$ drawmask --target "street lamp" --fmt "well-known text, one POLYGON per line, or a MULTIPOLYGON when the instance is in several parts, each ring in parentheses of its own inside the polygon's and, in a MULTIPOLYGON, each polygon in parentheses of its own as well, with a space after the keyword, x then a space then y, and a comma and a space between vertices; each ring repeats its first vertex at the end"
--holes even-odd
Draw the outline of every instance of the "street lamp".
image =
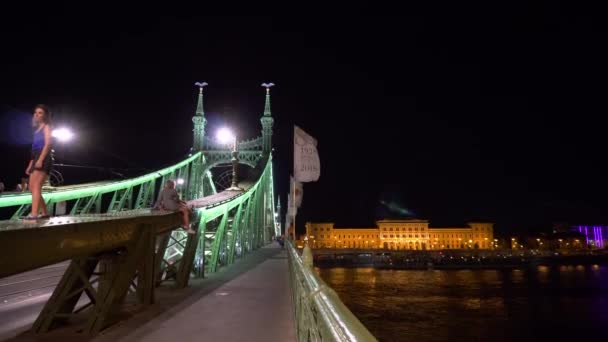
POLYGON ((238 161, 237 140, 236 135, 231 132, 228 128, 222 128, 217 132, 217 137, 221 144, 226 144, 232 142, 232 158, 231 160, 233 169, 232 172, 232 183, 230 187, 225 190, 236 191, 242 191, 242 188, 238 187, 237 172, 238 161))
POLYGON ((52 132, 52 136, 56 138, 59 142, 66 142, 70 141, 73 137, 74 135, 72 131, 69 129, 64 127, 62 128, 58 128, 53 130, 52 132))

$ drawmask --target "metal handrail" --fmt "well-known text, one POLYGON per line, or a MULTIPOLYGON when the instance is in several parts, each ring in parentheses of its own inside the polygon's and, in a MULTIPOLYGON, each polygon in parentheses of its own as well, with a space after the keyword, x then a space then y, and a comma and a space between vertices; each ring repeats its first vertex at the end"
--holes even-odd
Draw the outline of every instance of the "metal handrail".
POLYGON ((342 302, 336 292, 332 289, 307 265, 303 261, 296 251, 291 242, 286 241, 289 260, 289 268, 293 302, 294 306, 294 316, 296 324, 296 334, 299 341, 374 341, 378 341, 359 320, 342 302))

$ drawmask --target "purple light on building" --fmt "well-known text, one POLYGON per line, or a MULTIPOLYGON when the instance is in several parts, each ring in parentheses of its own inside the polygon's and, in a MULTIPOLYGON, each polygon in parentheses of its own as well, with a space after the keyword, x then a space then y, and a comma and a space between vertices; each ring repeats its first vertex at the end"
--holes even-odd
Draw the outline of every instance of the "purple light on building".
POLYGON ((601 227, 597 226, 595 227, 594 228, 594 237, 596 245, 596 246, 600 247, 601 245, 599 239, 599 232, 600 228, 601 227))
POLYGON ((573 226, 573 229, 576 230, 578 229, 579 233, 584 234, 586 238, 587 245, 589 244, 589 240, 593 241, 593 245, 597 248, 604 248, 606 245, 604 241, 604 234, 608 234, 608 226, 588 226, 580 225, 578 226, 573 226))
POLYGON ((592 242, 593 241, 595 246, 598 246, 598 242, 597 239, 598 235, 597 230, 597 226, 593 226, 593 238, 592 242))

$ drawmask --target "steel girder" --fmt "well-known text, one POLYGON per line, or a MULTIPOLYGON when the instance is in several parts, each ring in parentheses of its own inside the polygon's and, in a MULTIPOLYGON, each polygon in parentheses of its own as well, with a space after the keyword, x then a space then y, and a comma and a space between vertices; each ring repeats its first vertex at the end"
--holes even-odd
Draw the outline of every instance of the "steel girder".
MULTIPOLYGON (((206 273, 218 271, 219 267, 233 263, 236 258, 269 242, 273 233, 272 226, 268 225, 268 219, 267 210, 273 205, 269 198, 274 198, 272 182, 272 161, 270 157, 258 181, 244 193, 230 201, 211 208, 201 208, 196 210, 196 218, 193 222, 194 226, 198 227, 196 235, 188 235, 180 230, 175 230, 168 236, 162 239, 159 248, 164 248, 163 259, 159 264, 160 270, 156 279, 160 281, 175 279, 179 286, 186 286, 188 278, 192 276, 201 276, 206 273)), ((274 211, 269 215, 274 217, 274 211)))
POLYGON ((95 333, 110 324, 130 288, 135 291, 139 304, 154 303, 154 289, 163 279, 174 278, 177 287, 185 287, 192 276, 201 276, 206 272, 216 272, 221 266, 231 264, 237 258, 268 241, 263 218, 266 197, 272 196, 272 161, 270 155, 259 179, 244 192, 225 192, 189 202, 197 207, 194 222, 198 228, 196 235, 186 235, 181 229, 173 230, 181 224, 180 213, 151 213, 148 209, 124 210, 133 206, 134 186, 141 185, 135 201, 135 207, 143 207, 152 202, 156 179, 192 175, 187 168, 197 158, 202 158, 199 154, 177 165, 134 180, 99 185, 94 189, 83 185, 80 189, 62 189, 50 194, 46 201, 76 199, 71 211, 75 216, 55 217, 44 223, 26 227, 18 220, 7 225, 0 222, 0 278, 65 260, 73 261, 33 327, 36 332, 43 333, 81 311, 88 318, 84 332, 95 333), (115 213, 103 214, 90 214, 101 210, 101 194, 114 191, 113 198, 108 209, 115 213), (91 302, 78 310, 75 306, 83 292, 91 302), (26 258, 13 258, 25 250, 29 251, 26 258), (174 276, 167 277, 172 271, 174 276))
MULTIPOLYGON (((206 162, 206 171, 210 169, 216 165, 223 164, 230 164, 232 159, 232 152, 228 150, 222 151, 204 151, 205 158, 206 162)), ((247 165, 253 168, 255 168, 258 164, 264 157, 261 151, 238 151, 238 155, 239 163, 247 165)))

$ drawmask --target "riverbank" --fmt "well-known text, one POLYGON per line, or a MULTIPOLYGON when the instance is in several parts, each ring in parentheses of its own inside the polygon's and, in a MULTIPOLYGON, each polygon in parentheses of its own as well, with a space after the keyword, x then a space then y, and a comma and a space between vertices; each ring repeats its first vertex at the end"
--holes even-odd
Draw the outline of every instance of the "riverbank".
POLYGON ((470 253, 419 253, 411 254, 395 253, 391 254, 380 252, 382 253, 353 253, 331 254, 319 254, 314 256, 314 266, 321 268, 331 268, 335 267, 350 268, 403 269, 412 269, 416 270, 427 269, 507 269, 533 267, 544 265, 549 266, 608 265, 608 253, 594 254, 560 255, 541 255, 529 253, 517 255, 513 254, 486 254, 478 255, 470 253))

